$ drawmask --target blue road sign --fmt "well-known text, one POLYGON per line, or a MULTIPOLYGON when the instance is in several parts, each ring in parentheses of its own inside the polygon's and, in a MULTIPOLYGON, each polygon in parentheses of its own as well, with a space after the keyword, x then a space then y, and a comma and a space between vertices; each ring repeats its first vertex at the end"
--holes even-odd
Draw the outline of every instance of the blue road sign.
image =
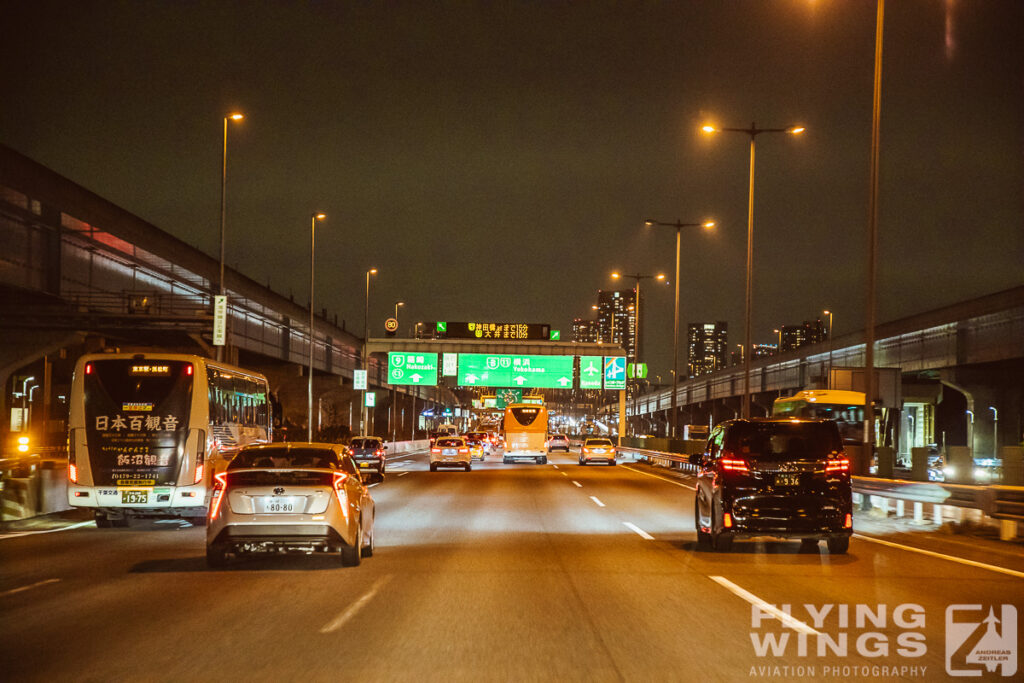
POLYGON ((606 390, 611 389, 617 389, 621 390, 626 388, 626 357, 622 356, 604 357, 604 387, 606 390))

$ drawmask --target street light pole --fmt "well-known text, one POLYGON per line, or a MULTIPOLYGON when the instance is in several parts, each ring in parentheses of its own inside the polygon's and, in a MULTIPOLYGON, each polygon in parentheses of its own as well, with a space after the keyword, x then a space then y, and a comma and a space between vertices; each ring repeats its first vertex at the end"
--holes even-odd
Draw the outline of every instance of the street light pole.
MULTIPOLYGON (((225 268, 225 234, 226 214, 226 180, 227 140, 228 120, 239 121, 244 118, 243 114, 237 112, 226 115, 223 119, 222 175, 220 223, 219 277, 218 286, 218 291, 221 296, 225 295, 225 284, 224 280, 225 268)), ((216 352, 216 360, 223 360, 224 346, 218 344, 216 352)), ((226 344, 228 330, 225 328, 225 342, 226 344)))
POLYGON ((833 312, 830 310, 824 310, 823 313, 829 316, 829 330, 828 334, 829 338, 829 348, 828 375, 826 383, 826 389, 831 389, 831 373, 833 362, 833 312))
POLYGON ((780 133, 799 134, 805 131, 804 126, 791 126, 787 128, 759 128, 753 122, 749 128, 718 128, 707 124, 701 128, 705 133, 732 132, 747 134, 750 138, 748 214, 746 261, 745 327, 744 340, 745 355, 744 370, 744 391, 741 414, 744 419, 750 419, 750 396, 751 352, 752 286, 753 231, 753 222, 756 136, 762 133, 780 133))
POLYGON ((309 321, 309 357, 307 389, 307 442, 313 442, 313 384, 314 346, 315 331, 314 324, 314 288, 315 246, 315 228, 317 220, 322 220, 326 218, 325 214, 320 213, 311 215, 310 252, 311 257, 310 274, 309 321))
MULTIPOLYGON (((368 317, 369 287, 370 275, 378 272, 376 268, 372 268, 366 271, 365 278, 365 294, 364 317, 364 341, 362 351, 362 369, 368 371, 368 317)), ((364 391, 362 404, 360 432, 365 435, 368 424, 367 406, 365 398, 367 389, 364 391)))
POLYGON ((781 354, 782 350, 781 336, 782 332, 781 329, 773 329, 773 332, 778 335, 777 354, 781 354))
POLYGON ((998 410, 993 406, 989 406, 989 409, 994 413, 993 434, 993 458, 999 458, 998 429, 998 410))
MULTIPOLYGON (((650 275, 641 274, 623 275, 617 272, 613 272, 611 276, 614 280, 623 277, 628 277, 635 280, 636 284, 635 289, 635 320, 636 328, 634 338, 634 349, 633 358, 634 374, 638 369, 641 343, 640 286, 641 279, 650 279, 665 280, 664 274, 650 275)), ((633 412, 635 417, 637 417, 638 400, 638 387, 634 381, 633 412)))
POLYGON ((678 353, 680 326, 680 258, 681 228, 686 227, 702 227, 709 230, 715 226, 715 221, 706 221, 702 223, 684 223, 678 220, 673 223, 660 222, 652 219, 647 219, 644 224, 649 227, 654 226, 674 227, 676 229, 674 291, 673 357, 673 382, 670 413, 671 413, 670 430, 669 437, 676 438, 678 418, 677 412, 678 378, 678 353))

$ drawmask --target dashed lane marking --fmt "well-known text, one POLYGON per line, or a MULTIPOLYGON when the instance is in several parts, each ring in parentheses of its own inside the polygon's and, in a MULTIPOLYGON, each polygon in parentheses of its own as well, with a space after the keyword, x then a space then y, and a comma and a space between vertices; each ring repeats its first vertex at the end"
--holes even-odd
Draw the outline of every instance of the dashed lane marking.
POLYGON ((575 480, 572 480, 572 483, 577 487, 578 487, 582 488, 582 484, 575 480))
POLYGON ((594 496, 590 496, 590 499, 596 504, 600 507, 606 507, 604 503, 594 496))
POLYGON ((362 596, 334 619, 319 630, 323 634, 334 632, 339 629, 352 618, 375 596, 379 589, 391 579, 390 574, 378 579, 367 593, 362 596))
POLYGON ((38 587, 61 581, 57 578, 52 578, 28 585, 2 592, 0 592, 0 597, 4 597, 26 591, 38 587))
POLYGON ((642 529, 633 524, 629 522, 622 522, 624 526, 625 526, 639 535, 643 538, 647 540, 654 540, 654 537, 642 529))
POLYGON ((709 578, 743 599, 762 610, 764 613, 772 615, 785 625, 797 631, 810 635, 823 635, 806 624, 779 609, 775 606, 754 595, 736 584, 721 576, 710 576, 709 578))

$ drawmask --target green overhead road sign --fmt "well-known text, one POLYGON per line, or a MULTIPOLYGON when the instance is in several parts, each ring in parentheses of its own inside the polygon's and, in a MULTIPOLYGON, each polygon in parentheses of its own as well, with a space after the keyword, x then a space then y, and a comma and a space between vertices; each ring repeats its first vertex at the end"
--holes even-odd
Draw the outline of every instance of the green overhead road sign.
POLYGON ((560 339, 560 330, 551 330, 550 333, 550 340, 553 341, 559 341, 560 339))
POLYGON ((580 356, 579 389, 602 389, 603 371, 603 356, 580 356))
POLYGON ((447 332, 447 322, 440 322, 440 321, 436 323, 436 331, 439 332, 447 332))
POLYGON ((573 356, 525 355, 521 356, 493 354, 459 354, 458 373, 457 379, 460 386, 514 387, 512 388, 571 388, 573 384, 573 356))
POLYGON ((392 385, 410 385, 437 386, 437 375, 438 355, 434 353, 389 352, 388 357, 388 383, 392 385))
POLYGON ((503 388, 496 391, 495 408, 503 409, 508 405, 522 402, 522 389, 503 388))
POLYGON ((627 369, 628 377, 634 379, 643 379, 647 377, 647 363, 629 363, 627 369))
POLYGON ((621 390, 626 388, 626 359, 623 355, 616 357, 604 357, 604 389, 611 390, 617 389, 621 390))

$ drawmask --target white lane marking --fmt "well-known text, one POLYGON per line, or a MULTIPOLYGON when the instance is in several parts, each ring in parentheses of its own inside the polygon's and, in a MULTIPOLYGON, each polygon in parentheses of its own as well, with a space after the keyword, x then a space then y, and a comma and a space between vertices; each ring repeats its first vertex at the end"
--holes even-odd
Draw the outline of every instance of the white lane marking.
POLYGON ((646 540, 654 540, 654 537, 645 531, 633 524, 629 522, 623 522, 623 525, 636 533, 646 540))
POLYGON ((553 464, 552 465, 556 470, 559 469, 557 465, 553 464))
POLYGON ((369 591, 352 604, 333 620, 320 629, 320 633, 324 634, 336 631, 359 612, 376 594, 379 589, 391 579, 391 575, 389 573, 375 582, 369 591))
POLYGON ((860 534, 853 534, 853 537, 863 540, 904 550, 914 552, 971 566, 1005 574, 1019 578, 1024 578, 1024 572, 1017 571, 1003 567, 983 563, 954 556, 905 545, 883 540, 860 534))
POLYGON ((642 475, 658 479, 668 483, 683 487, 691 490, 696 491, 696 487, 679 482, 660 476, 638 470, 628 466, 623 465, 622 468, 642 475))
POLYGON ((55 529, 40 530, 34 531, 17 532, 0 536, 0 540, 40 534, 54 533, 79 528, 85 526, 94 524, 93 520, 82 522, 55 529))
POLYGON ((721 576, 710 576, 709 578, 761 610, 766 614, 770 614, 778 619, 785 625, 797 631, 810 635, 823 635, 806 624, 749 592, 736 584, 721 576))
POLYGON ((576 486, 582 488, 582 484, 575 480, 572 480, 572 483, 576 486))
POLYGON ((590 499, 596 504, 600 507, 605 507, 605 504, 599 500, 599 499, 594 496, 590 496, 590 499))
POLYGON ((559 473, 563 475, 561 476, 565 476, 568 477, 568 474, 565 472, 561 472, 559 473))
POLYGON ((3 597, 32 589, 41 586, 61 581, 61 579, 56 578, 52 578, 28 585, 6 591, 0 593, 0 597, 3 597))
POLYGON ((404 476, 410 473, 409 471, 401 471, 397 476, 399 477, 404 476))

